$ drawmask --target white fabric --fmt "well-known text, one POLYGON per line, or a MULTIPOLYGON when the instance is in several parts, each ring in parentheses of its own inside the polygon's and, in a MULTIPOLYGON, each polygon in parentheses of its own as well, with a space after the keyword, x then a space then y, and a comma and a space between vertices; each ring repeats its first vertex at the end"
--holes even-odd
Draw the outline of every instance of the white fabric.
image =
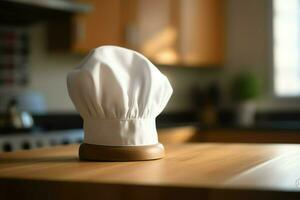
POLYGON ((67 81, 69 95, 78 111, 84 120, 84 142, 90 144, 113 146, 129 146, 150 145, 158 143, 155 120, 158 114, 162 112, 168 101, 173 91, 168 79, 146 58, 142 55, 132 50, 114 46, 102 46, 91 51, 89 54, 77 68, 68 74, 67 81))

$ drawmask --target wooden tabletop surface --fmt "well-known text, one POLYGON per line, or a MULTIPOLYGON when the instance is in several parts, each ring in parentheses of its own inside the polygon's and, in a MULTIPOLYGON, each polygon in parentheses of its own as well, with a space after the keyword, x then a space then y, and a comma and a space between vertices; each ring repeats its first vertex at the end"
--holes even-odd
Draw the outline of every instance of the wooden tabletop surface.
POLYGON ((132 162, 84 162, 78 160, 78 145, 71 145, 51 148, 0 154, 0 200, 12 197, 26 199, 40 199, 46 195, 51 199, 72 199, 101 196, 110 199, 158 199, 179 198, 200 196, 204 199, 229 199, 242 197, 246 199, 275 197, 279 198, 300 199, 300 145, 282 144, 238 144, 197 143, 191 144, 165 145, 167 154, 165 158, 160 160, 132 162))

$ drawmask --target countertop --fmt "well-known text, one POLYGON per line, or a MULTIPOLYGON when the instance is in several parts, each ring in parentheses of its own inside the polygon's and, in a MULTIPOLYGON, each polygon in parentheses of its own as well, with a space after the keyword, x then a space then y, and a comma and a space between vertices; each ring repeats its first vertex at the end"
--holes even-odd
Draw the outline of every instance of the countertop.
POLYGON ((209 199, 266 199, 270 198, 283 199, 300 199, 300 145, 274 144, 230 144, 204 143, 202 144, 189 144, 165 145, 167 154, 164 159, 159 160, 132 162, 86 162, 78 160, 78 145, 61 146, 49 148, 0 154, 0 199, 87 199, 91 198, 114 199, 186 199, 194 198, 209 199))

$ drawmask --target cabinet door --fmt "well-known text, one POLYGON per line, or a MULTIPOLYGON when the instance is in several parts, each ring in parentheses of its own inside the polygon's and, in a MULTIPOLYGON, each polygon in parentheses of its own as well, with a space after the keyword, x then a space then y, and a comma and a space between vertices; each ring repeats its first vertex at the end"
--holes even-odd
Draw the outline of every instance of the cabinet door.
POLYGON ((223 63, 224 51, 224 0, 180 0, 180 16, 179 29, 180 35, 180 48, 181 62, 190 65, 219 65, 223 63))
POLYGON ((168 65, 199 66, 220 65, 223 63, 224 51, 224 0, 77 0, 91 4, 94 8, 90 13, 84 14, 78 14, 73 17, 73 40, 71 47, 73 51, 85 53, 91 49, 103 45, 117 45, 135 49, 143 54, 156 64, 168 65))
POLYGON ((154 62, 158 64, 175 64, 179 61, 177 45, 179 36, 176 24, 177 20, 173 18, 173 13, 177 14, 175 6, 178 5, 178 0, 137 0, 137 6, 136 23, 138 39, 138 50, 142 52, 144 55, 154 62))
POLYGON ((85 2, 90 4, 93 6, 93 10, 89 13, 83 14, 78 14, 73 17, 73 23, 74 33, 72 45, 72 50, 76 52, 80 52, 85 53, 91 49, 103 45, 123 45, 123 40, 124 30, 122 18, 122 10, 121 8, 122 0, 77 0, 80 2, 85 2))
POLYGON ((136 23, 138 35, 138 50, 144 54, 157 64, 169 64, 197 66, 218 65, 222 64, 224 53, 224 29, 223 25, 224 19, 224 0, 137 0, 137 7, 136 23))

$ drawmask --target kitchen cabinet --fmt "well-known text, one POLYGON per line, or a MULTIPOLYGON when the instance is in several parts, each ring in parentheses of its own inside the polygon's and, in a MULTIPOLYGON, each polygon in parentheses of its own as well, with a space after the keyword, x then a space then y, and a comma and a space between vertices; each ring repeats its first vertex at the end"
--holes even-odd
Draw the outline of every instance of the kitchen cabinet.
POLYGON ((197 135, 197 129, 193 126, 183 126, 181 127, 165 128, 161 128, 157 130, 158 132, 158 138, 160 143, 165 144, 182 144, 188 142, 196 142, 198 138, 197 135))
POLYGON ((210 142, 229 143, 279 143, 300 144, 300 130, 279 130, 265 129, 229 128, 220 128, 202 129, 198 129, 193 126, 181 126, 183 127, 164 128, 158 129, 158 133, 159 141, 163 144, 173 144, 196 143, 210 142))
POLYGON ((139 0, 137 8, 136 24, 138 35, 137 49, 156 63, 168 65, 199 66, 208 66, 212 65, 217 66, 223 64, 224 50, 224 0, 218 0, 156 0, 152 1, 146 0, 139 0))
POLYGON ((294 130, 295 131, 281 130, 253 130, 229 128, 215 128, 217 129, 199 130, 196 135, 195 140, 199 142, 211 142, 232 143, 295 143, 300 144, 300 131, 294 130))
MULTIPOLYGON (((123 43, 122 38, 122 13, 121 0, 109 0, 111 1, 103 0, 90 0, 86 1, 93 5, 93 9, 90 13, 86 14, 85 13, 81 14, 74 15, 72 19, 73 26, 73 39, 71 47, 74 52, 80 53, 84 53, 98 46, 107 44, 116 45, 120 45, 123 43)), ((79 1, 83 2, 86 0, 81 0, 79 1)))
MULTIPOLYGON (((82 13, 74 15, 71 20, 71 45, 68 45, 72 52, 81 53, 86 53, 90 50, 98 46, 108 44, 117 45, 133 49, 142 53, 156 64, 163 65, 190 66, 221 66, 223 62, 224 52, 224 0, 122 0, 77 0, 82 3, 88 3, 93 6, 93 10, 89 13, 82 13)), ((50 30, 62 30, 53 27, 50 30)), ((50 45, 58 45, 50 41, 50 45)), ((61 25, 61 28, 69 26, 61 25)))
POLYGON ((76 0, 77 3, 87 3, 92 6, 92 10, 88 13, 80 13, 72 15, 68 18, 54 19, 47 24, 47 43, 49 51, 66 51, 78 54, 86 54, 92 49, 102 45, 110 45, 127 46, 125 40, 127 24, 131 15, 131 11, 132 2, 125 0, 76 0))

